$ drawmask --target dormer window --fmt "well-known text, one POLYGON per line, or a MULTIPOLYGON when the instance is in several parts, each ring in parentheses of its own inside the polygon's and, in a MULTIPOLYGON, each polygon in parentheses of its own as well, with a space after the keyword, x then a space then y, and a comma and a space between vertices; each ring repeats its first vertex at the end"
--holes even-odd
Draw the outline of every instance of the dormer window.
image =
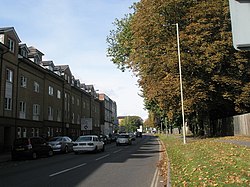
POLYGON ((27 54, 28 55, 26 51, 22 49, 21 52, 21 54, 22 56, 27 58, 27 54))
POLYGON ((8 39, 8 43, 9 51, 11 51, 13 53, 16 51, 14 50, 15 48, 15 44, 14 40, 13 40, 9 38, 8 39))
POLYGON ((39 60, 37 56, 35 56, 34 61, 34 63, 38 64, 39 62, 39 60))

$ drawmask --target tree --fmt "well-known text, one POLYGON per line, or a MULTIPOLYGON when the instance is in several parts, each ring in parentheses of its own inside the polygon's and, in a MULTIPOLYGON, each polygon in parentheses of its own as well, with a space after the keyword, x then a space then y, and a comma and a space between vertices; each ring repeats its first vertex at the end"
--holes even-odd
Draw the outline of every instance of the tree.
MULTIPOLYGON (((142 0, 134 7, 134 13, 127 17, 124 25, 119 24, 117 28, 117 33, 111 37, 119 45, 121 54, 126 54, 126 60, 117 60, 113 62, 123 67, 131 69, 139 78, 138 82, 142 90, 142 94, 144 98, 146 107, 157 115, 164 115, 168 117, 168 120, 174 122, 179 121, 181 112, 177 51, 176 36, 176 30, 172 24, 179 23, 181 54, 181 59, 183 75, 184 104, 185 114, 189 122, 196 123, 189 125, 199 134, 212 135, 213 131, 210 120, 227 117, 244 112, 250 112, 249 92, 250 90, 250 73, 249 52, 240 52, 235 50, 232 45, 231 30, 228 2, 227 0, 206 0, 195 1, 173 0, 142 0)), ((119 56, 114 53, 108 53, 115 59, 119 56)), ((110 45, 109 49, 117 49, 115 45, 110 45)))
POLYGON ((142 124, 143 126, 143 120, 138 116, 127 116, 121 121, 120 126, 124 126, 127 132, 135 132, 142 124))

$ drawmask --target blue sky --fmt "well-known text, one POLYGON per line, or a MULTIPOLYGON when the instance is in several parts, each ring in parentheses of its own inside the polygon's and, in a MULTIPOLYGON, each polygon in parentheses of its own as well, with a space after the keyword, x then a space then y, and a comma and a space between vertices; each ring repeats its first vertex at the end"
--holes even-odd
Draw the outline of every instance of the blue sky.
POLYGON ((106 55, 107 47, 106 38, 109 34, 110 30, 114 29, 113 23, 116 18, 121 18, 132 10, 128 9, 136 0, 17 0, 1 0, 2 7, 0 13, 0 27, 5 27, 9 26, 14 27, 22 42, 27 44, 27 46, 33 46, 45 54, 42 60, 53 60, 55 65, 61 65, 65 64, 69 65, 73 75, 83 83, 88 84, 93 84, 95 88, 100 93, 104 93, 117 103, 118 116, 125 115, 136 115, 146 119, 148 114, 143 108, 143 98, 139 97, 140 90, 137 83, 137 78, 128 71, 124 73, 117 69, 117 68, 106 55))

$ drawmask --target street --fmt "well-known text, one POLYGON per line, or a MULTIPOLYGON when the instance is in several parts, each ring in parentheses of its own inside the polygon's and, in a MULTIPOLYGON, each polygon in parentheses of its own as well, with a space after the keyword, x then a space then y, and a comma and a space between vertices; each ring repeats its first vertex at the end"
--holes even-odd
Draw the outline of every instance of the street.
POLYGON ((65 154, 58 154, 48 158, 42 158, 35 160, 27 160, 11 161, 0 164, 0 186, 17 186, 21 187, 38 186, 76 186, 99 187, 97 186, 108 187, 124 187, 132 186, 141 187, 152 186, 152 183, 157 166, 160 152, 159 143, 157 137, 148 135, 144 135, 143 138, 137 138, 132 145, 118 146, 114 143, 106 145, 106 149, 104 152, 94 153, 85 153, 77 155, 73 153, 65 154))

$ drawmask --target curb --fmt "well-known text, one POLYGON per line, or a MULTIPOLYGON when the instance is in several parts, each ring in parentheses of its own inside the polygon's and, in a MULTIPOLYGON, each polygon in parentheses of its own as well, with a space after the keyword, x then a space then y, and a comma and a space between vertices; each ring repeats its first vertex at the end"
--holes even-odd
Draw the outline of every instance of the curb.
POLYGON ((171 174, 171 169, 170 165, 171 167, 170 163, 171 164, 168 156, 166 147, 164 143, 160 140, 159 140, 161 143, 161 145, 164 149, 161 150, 164 151, 167 157, 167 163, 168 161, 167 168, 167 180, 164 186, 169 187, 171 187, 171 176, 170 178, 171 174))

